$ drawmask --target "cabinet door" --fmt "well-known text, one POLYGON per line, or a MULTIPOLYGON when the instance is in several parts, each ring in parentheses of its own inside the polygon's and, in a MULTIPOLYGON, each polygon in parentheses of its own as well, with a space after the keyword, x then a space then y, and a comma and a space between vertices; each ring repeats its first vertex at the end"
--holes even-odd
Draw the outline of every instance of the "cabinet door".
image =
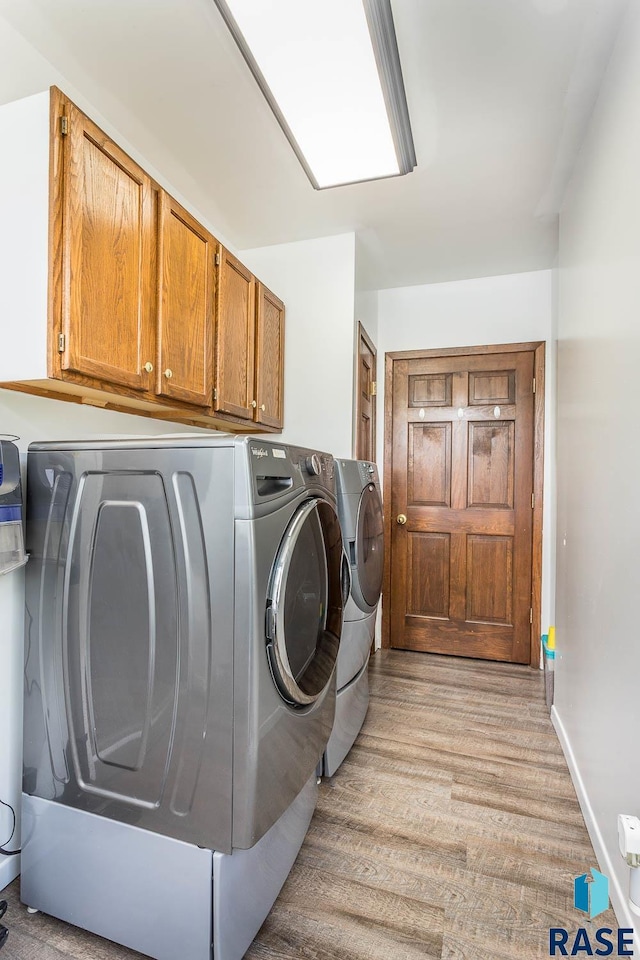
POLYGON ((154 358, 153 289, 155 255, 153 242, 154 218, 152 185, 149 176, 72 104, 66 103, 67 131, 64 147, 63 224, 62 328, 65 335, 65 349, 61 359, 62 370, 82 374, 138 390, 149 390, 153 382, 145 367, 154 358))
POLYGON ((257 287, 256 360, 256 394, 257 404, 255 420, 265 425, 281 429, 283 427, 284 387, 284 304, 259 281, 257 287))
POLYGON ((216 376, 214 410, 252 421, 257 404, 254 388, 255 312, 255 278, 244 265, 223 248, 221 255, 217 307, 216 338, 216 376))
POLYGON ((213 383, 213 332, 215 281, 215 256, 217 241, 195 219, 164 191, 159 192, 159 255, 158 328, 158 366, 156 388, 158 395, 205 407, 211 407, 213 383))

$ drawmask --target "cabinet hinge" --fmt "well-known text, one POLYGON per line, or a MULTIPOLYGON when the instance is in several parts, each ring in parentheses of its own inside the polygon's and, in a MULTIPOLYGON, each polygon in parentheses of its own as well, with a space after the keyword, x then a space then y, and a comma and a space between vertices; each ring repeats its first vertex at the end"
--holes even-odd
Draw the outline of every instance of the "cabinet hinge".
POLYGON ((217 401, 217 389, 214 389, 213 392, 213 397, 214 401, 217 401))
POLYGON ((532 493, 531 498, 531 508, 534 509, 535 507, 535 495, 536 494, 532 493))
POLYGON ((376 381, 372 381, 370 385, 370 395, 372 396, 376 396, 377 394, 377 383, 376 381))
POLYGON ((220 253, 216 253, 215 256, 215 265, 218 266, 220 265, 221 261, 220 253))
POLYGON ((536 379, 534 376, 532 386, 532 391, 535 396, 536 390, 536 379))
POLYGON ((66 348, 66 335, 62 333, 58 335, 58 353, 64 353, 66 348))
POLYGON ((60 116, 60 132, 62 136, 68 135, 69 131, 69 124, 67 116, 60 116))
POLYGON ((533 622, 533 611, 531 607, 530 610, 529 623, 532 624, 533 622))

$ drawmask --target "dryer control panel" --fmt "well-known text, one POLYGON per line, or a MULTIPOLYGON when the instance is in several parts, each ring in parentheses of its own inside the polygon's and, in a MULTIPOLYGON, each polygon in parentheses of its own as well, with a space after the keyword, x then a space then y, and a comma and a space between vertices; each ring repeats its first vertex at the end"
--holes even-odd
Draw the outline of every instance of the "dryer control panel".
POLYGON ((368 484, 373 483, 379 487, 379 478, 377 465, 374 462, 358 460, 340 460, 343 492, 354 494, 366 488, 368 484))
POLYGON ((376 464, 372 462, 362 461, 357 461, 359 473, 363 483, 363 487, 372 482, 378 484, 378 473, 376 464))

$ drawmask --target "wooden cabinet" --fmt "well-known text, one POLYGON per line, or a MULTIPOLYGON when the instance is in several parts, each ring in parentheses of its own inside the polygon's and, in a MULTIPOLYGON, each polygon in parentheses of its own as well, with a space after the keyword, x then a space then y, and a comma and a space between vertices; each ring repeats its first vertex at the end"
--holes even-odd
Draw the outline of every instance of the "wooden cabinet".
POLYGON ((228 414, 267 428, 282 429, 283 417, 284 304, 260 282, 229 251, 223 250, 221 258, 217 307, 216 378, 214 409, 217 414, 228 414))
POLYGON ((154 359, 153 306, 154 236, 152 183, 149 176, 80 111, 66 101, 60 103, 58 114, 65 140, 61 190, 62 314, 61 369, 142 391, 149 389, 151 381, 144 364, 154 359))
POLYGON ((256 423, 282 430, 284 410, 284 303, 262 284, 258 281, 256 300, 256 361, 255 365, 256 397, 257 404, 255 412, 256 423))
POLYGON ((0 108, 0 134, 13 148, 0 156, 0 197, 5 235, 0 271, 4 310, 17 334, 11 351, 0 352, 0 387, 215 428, 270 432, 282 428, 282 372, 283 305, 189 213, 62 93, 55 89, 0 108))
POLYGON ((227 250, 223 249, 220 260, 219 285, 216 322, 216 374, 214 411, 231 415, 252 422, 255 408, 254 369, 255 337, 255 279, 250 271, 227 250))
POLYGON ((215 279, 215 260, 218 244, 214 237, 162 189, 159 196, 158 262, 159 266, 158 313, 158 362, 155 392, 160 396, 207 408, 211 407, 213 384, 213 334, 215 279))

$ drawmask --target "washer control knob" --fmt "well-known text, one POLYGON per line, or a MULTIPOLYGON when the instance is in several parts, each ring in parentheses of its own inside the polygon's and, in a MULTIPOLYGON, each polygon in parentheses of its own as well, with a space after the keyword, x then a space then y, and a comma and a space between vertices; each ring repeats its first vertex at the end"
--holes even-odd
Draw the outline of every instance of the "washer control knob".
POLYGON ((314 476, 318 476, 321 472, 321 466, 320 461, 317 455, 313 453, 313 455, 305 458, 305 467, 309 475, 314 476))

